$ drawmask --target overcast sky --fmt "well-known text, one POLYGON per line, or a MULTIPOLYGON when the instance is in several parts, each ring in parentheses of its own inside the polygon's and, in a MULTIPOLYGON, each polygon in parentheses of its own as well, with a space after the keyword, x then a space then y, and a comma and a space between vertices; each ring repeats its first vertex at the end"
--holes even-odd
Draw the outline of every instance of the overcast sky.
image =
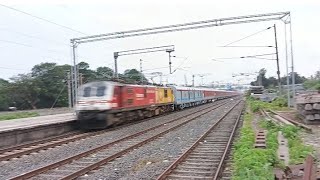
MULTIPOLYGON (((71 64, 70 39, 89 35, 165 25, 235 16, 290 11, 292 16, 293 48, 295 68, 298 73, 308 77, 320 68, 319 34, 320 30, 320 2, 314 1, 273 0, 263 1, 252 0, 194 1, 185 1, 163 0, 155 2, 150 0, 140 1, 98 1, 94 0, 86 1, 75 0, 66 2, 58 0, 52 1, 19 1, 15 0, 5 1, 0 0, 1 4, 6 5, 68 27, 83 33, 75 32, 0 6, 0 63, 0 78, 7 79, 17 74, 29 72, 34 65, 43 62, 55 62, 59 64, 71 64)), ((173 75, 162 77, 172 83, 184 84, 184 75, 190 85, 192 74, 201 74, 206 73, 211 74, 204 78, 204 83, 215 81, 235 81, 241 78, 232 78, 232 74, 243 73, 253 73, 262 68, 267 68, 267 76, 276 76, 276 62, 258 59, 227 59, 219 61, 211 61, 212 58, 220 58, 237 57, 257 54, 274 53, 274 48, 225 48, 219 47, 276 24, 278 33, 280 68, 282 76, 286 71, 285 64, 284 23, 279 21, 269 21, 256 23, 231 25, 179 32, 97 42, 80 45, 78 49, 78 61, 87 61, 93 69, 100 66, 108 66, 113 68, 113 52, 117 51, 166 45, 175 45, 175 51, 173 55, 186 58, 172 58, 174 69, 180 65, 188 71, 177 70, 173 75)), ((164 52, 158 52, 143 55, 127 56, 119 57, 119 72, 132 68, 139 69, 139 59, 143 59, 143 70, 168 66, 168 54, 164 52)), ((271 29, 234 44, 234 46, 267 46, 274 45, 274 35, 271 29)), ((168 74, 169 68, 144 72, 148 73, 158 71, 168 74)), ((201 82, 201 77, 196 77, 196 84, 201 82)), ((244 82, 252 79, 243 79, 239 82, 244 82)))

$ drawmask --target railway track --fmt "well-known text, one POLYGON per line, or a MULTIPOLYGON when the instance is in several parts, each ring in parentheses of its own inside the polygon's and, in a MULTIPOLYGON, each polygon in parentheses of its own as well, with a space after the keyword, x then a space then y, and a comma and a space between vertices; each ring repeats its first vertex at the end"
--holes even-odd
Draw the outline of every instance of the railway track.
MULTIPOLYGON (((152 118, 148 118, 143 120, 125 124, 124 125, 108 129, 94 132, 76 132, 54 137, 32 142, 31 143, 27 143, 12 147, 1 149, 0 150, 0 161, 6 161, 26 155, 48 149, 67 144, 73 142, 86 139, 91 137, 96 136, 112 131, 129 126, 133 124, 135 124, 150 120, 152 118)), ((173 120, 177 120, 188 116, 194 113, 194 112, 183 115, 184 116, 176 118, 173 120)), ((199 110, 205 110, 211 108, 211 106, 203 108, 199 110)), ((219 103, 223 103, 230 100, 226 100, 222 100, 221 102, 217 101, 219 105, 219 103)), ((158 118, 160 116, 155 116, 157 117, 152 117, 154 118, 158 118)))
POLYGON ((12 178, 13 179, 25 179, 33 177, 37 179, 73 179, 81 176, 109 162, 118 158, 123 155, 128 153, 166 134, 188 123, 197 119, 198 117, 218 109, 218 108, 234 101, 227 100, 217 105, 205 108, 195 113, 189 114, 185 116, 177 118, 163 124, 158 125, 111 142, 92 149, 70 157, 42 167, 20 175, 12 178))
POLYGON ((232 142, 236 129, 240 120, 242 109, 243 111, 243 104, 236 104, 231 108, 214 124, 189 148, 175 161, 157 178, 158 180, 169 179, 216 179, 220 178, 219 176, 222 171, 225 159, 232 142), (232 114, 236 112, 236 115, 232 114))

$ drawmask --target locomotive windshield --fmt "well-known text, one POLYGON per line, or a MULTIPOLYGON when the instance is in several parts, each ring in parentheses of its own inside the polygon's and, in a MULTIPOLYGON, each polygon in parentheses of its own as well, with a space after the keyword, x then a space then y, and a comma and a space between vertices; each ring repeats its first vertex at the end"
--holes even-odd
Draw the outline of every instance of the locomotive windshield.
POLYGON ((106 86, 99 86, 101 87, 97 87, 97 89, 96 96, 100 97, 105 95, 106 86))
POLYGON ((106 95, 107 86, 105 84, 101 83, 90 83, 86 85, 80 90, 80 94, 79 95, 83 97, 92 97, 96 96, 97 97, 101 97, 106 95))
POLYGON ((83 91, 83 97, 90 97, 91 89, 91 87, 85 87, 83 91))

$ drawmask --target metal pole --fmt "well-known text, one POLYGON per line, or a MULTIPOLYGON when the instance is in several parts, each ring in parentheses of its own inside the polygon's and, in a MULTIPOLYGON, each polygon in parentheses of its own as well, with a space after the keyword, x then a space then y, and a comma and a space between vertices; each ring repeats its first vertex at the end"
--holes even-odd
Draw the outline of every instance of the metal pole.
POLYGON ((115 68, 114 71, 114 76, 117 80, 118 78, 118 69, 117 64, 118 52, 114 52, 114 64, 115 68))
POLYGON ((291 53, 291 57, 292 71, 292 75, 291 73, 292 79, 292 90, 293 98, 292 103, 294 107, 295 105, 295 81, 294 70, 294 66, 293 51, 292 36, 291 20, 291 13, 290 16, 290 21, 289 23, 290 27, 289 25, 290 29, 290 39, 291 53))
POLYGON ((276 29, 276 25, 274 24, 273 28, 274 26, 275 41, 276 54, 277 68, 278 82, 279 90, 280 95, 281 93, 281 86, 280 73, 279 62, 278 51, 277 36, 276 29))
POLYGON ((171 59, 171 51, 167 52, 169 53, 169 73, 172 74, 171 65, 172 64, 171 59))
POLYGON ((201 76, 201 86, 203 86, 203 82, 204 76, 201 76))
POLYGON ((74 75, 73 77, 74 72, 73 74, 74 69, 74 65, 71 65, 70 70, 70 79, 71 83, 70 92, 70 102, 71 100, 70 104, 72 108, 74 106, 73 102, 75 101, 73 101, 74 97, 74 75))
POLYGON ((75 106, 77 101, 77 95, 78 91, 77 93, 78 87, 78 73, 77 69, 76 56, 76 44, 75 42, 71 42, 73 43, 72 47, 73 59, 73 74, 74 80, 73 78, 74 83, 73 90, 74 94, 73 92, 73 106, 75 106))
POLYGON ((194 81, 195 75, 192 75, 192 85, 194 88, 194 81))
POLYGON ((79 73, 79 85, 81 86, 83 83, 83 74, 81 73, 79 73))
POLYGON ((142 68, 142 59, 140 59, 140 71, 141 75, 140 73, 140 79, 141 83, 143 83, 143 79, 142 68))
POLYGON ((67 78, 68 92, 68 102, 70 110, 72 107, 72 100, 71 95, 72 97, 71 90, 71 84, 70 83, 71 79, 71 75, 69 71, 67 74, 67 78))
POLYGON ((285 38, 285 47, 286 63, 286 74, 287 78, 286 76, 287 84, 287 97, 288 95, 287 99, 288 107, 290 107, 290 88, 289 84, 290 84, 289 80, 288 65, 288 55, 287 40, 287 36, 286 21, 284 22, 285 38))

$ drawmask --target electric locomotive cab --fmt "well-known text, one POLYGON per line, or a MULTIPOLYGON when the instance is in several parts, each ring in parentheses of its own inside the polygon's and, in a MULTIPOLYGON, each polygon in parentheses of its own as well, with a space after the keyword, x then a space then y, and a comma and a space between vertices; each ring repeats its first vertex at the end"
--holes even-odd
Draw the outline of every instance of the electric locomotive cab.
POLYGON ((77 119, 79 123, 81 128, 86 129, 96 129, 105 128, 109 125, 108 120, 108 111, 112 108, 113 92, 113 84, 109 82, 101 81, 103 82, 93 82, 87 83, 83 85, 79 88, 76 107, 77 119))

